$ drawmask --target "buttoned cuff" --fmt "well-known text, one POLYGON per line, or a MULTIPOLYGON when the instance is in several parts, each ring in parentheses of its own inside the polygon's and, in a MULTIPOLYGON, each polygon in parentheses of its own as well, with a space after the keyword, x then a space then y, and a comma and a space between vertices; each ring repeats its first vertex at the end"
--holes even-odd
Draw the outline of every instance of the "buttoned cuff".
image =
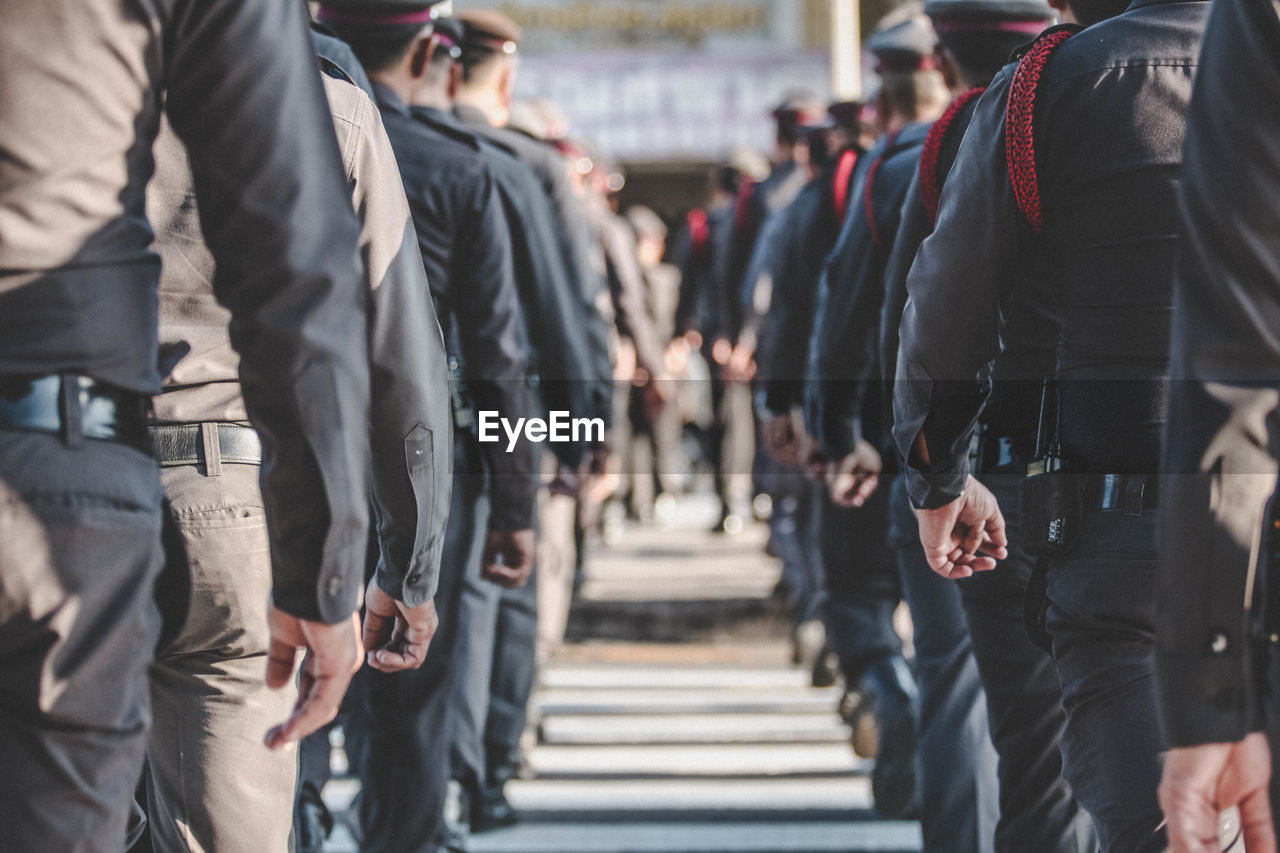
POLYGON ((905 475, 907 489, 915 509, 930 510, 941 508, 953 502, 961 497, 970 477, 969 461, 967 457, 962 459, 958 465, 950 467, 933 466, 928 469, 923 469, 907 464, 905 475))
POLYGON ((1251 654, 1216 657, 1208 654, 1178 655, 1160 653, 1157 658, 1158 684, 1164 728, 1170 748, 1178 748, 1221 743, 1239 743, 1250 734, 1266 729, 1260 689, 1256 685, 1251 654))

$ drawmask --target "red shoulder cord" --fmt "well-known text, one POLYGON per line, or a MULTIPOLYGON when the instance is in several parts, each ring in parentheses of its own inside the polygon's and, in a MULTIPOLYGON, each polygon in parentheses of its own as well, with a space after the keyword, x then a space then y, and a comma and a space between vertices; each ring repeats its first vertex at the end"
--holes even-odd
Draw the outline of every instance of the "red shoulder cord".
POLYGON ((1039 188, 1034 136, 1035 109, 1038 84, 1052 51, 1074 34, 1067 30, 1057 30, 1037 41, 1020 61, 1011 82, 1006 118, 1006 152, 1012 189, 1019 209, 1038 236, 1044 229, 1043 211, 1039 188))
POLYGON ((875 218, 873 196, 874 180, 882 164, 892 153, 901 129, 892 132, 887 136, 883 150, 869 168, 866 177, 864 191, 864 211, 873 240, 878 248, 882 250, 887 248, 875 218))
POLYGON ((986 86, 973 88, 955 98, 940 118, 932 125, 924 143, 921 156, 919 181, 922 200, 927 214, 931 223, 936 224, 942 188, 943 178, 939 171, 939 160, 942 147, 955 120, 964 108, 986 91, 986 86))
POLYGON ((705 249, 710 237, 710 233, 707 214, 704 209, 694 209, 687 214, 687 224, 690 236, 690 251, 693 256, 701 256, 705 249))
POLYGON ((833 182, 833 202, 838 221, 842 224, 847 216, 849 203, 850 184, 859 156, 857 150, 851 148, 842 153, 836 167, 833 182))
POLYGON ((748 226, 751 213, 750 205, 755 195, 757 188, 757 183, 747 180, 742 183, 739 189, 735 203, 735 226, 741 229, 748 226))

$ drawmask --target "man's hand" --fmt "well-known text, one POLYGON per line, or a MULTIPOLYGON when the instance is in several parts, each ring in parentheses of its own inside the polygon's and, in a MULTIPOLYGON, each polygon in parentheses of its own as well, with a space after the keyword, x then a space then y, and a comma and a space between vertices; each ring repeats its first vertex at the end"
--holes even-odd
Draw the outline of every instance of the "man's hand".
POLYGON ((994 495, 971 476, 962 495, 950 504, 934 510, 916 510, 921 540, 928 563, 935 572, 949 579, 965 579, 978 572, 995 570, 997 561, 1007 558, 1008 541, 1005 528, 1005 521, 994 495))
POLYGON ((797 420, 791 412, 784 415, 775 416, 764 422, 762 426, 765 448, 771 458, 782 464, 798 464, 800 460, 801 438, 803 434, 803 427, 798 427, 797 420))
POLYGON ((354 612, 350 619, 334 625, 301 620, 279 610, 272 603, 268 612, 270 639, 266 676, 267 686, 277 690, 286 686, 292 678, 298 650, 306 651, 300 678, 298 699, 289 720, 267 731, 265 744, 272 750, 291 748, 299 741, 332 721, 336 716, 350 680, 360 667, 363 655, 358 615, 354 612))
POLYGON ((1245 848, 1249 853, 1277 853, 1276 835, 1269 800, 1272 755, 1265 735, 1256 733, 1237 744, 1214 744, 1170 751, 1165 762, 1163 779, 1159 789, 1159 799, 1166 819, 1171 853, 1221 853, 1218 832, 1219 814, 1235 806, 1239 808, 1245 848))
POLYGON ((516 531, 490 531, 482 557, 483 575, 484 579, 506 589, 514 589, 522 587, 527 583, 533 569, 536 546, 536 539, 533 529, 516 531))
POLYGON ((806 476, 811 480, 817 482, 823 482, 830 463, 822 449, 819 441, 806 433, 800 437, 799 462, 806 476))
POLYGON ((373 579, 368 586, 365 599, 365 617, 363 629, 363 644, 368 653, 367 660, 369 666, 383 673, 390 673, 418 669, 423 663, 431 642, 440 624, 434 601, 429 601, 418 607, 409 607, 386 593, 373 579))
POLYGON ((833 502, 844 508, 860 508, 869 500, 878 488, 883 467, 883 461, 878 451, 867 442, 859 440, 854 452, 827 469, 827 483, 833 502))

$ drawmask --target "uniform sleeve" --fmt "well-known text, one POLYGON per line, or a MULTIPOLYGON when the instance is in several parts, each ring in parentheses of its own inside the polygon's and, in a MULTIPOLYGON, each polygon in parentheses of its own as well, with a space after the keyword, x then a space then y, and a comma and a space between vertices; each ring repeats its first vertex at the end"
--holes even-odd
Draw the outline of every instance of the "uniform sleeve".
POLYGON ((1238 741, 1260 728, 1260 692, 1247 621, 1252 602, 1265 505, 1275 488, 1280 400, 1280 248, 1280 117, 1273 108, 1280 89, 1280 24, 1274 4, 1260 0, 1215 3, 1207 29, 1188 126, 1181 199, 1185 221, 1174 311, 1172 381, 1163 488, 1162 551, 1157 662, 1164 722, 1172 746, 1238 741))
POLYGON ((1003 139, 1009 75, 1007 69, 997 77, 979 102, 944 189, 936 229, 923 244, 907 279, 909 298, 902 318, 894 393, 894 439, 901 454, 909 461, 906 474, 909 493, 918 506, 935 509, 958 498, 969 477, 968 452, 979 414, 990 391, 989 365, 998 353, 1002 302, 1018 271, 1029 227, 1018 212, 1009 179, 1003 139), (917 437, 922 435, 929 454, 927 462, 915 453, 917 437))
POLYGON ((762 364, 765 405, 772 412, 783 415, 802 403, 809 340, 813 326, 818 284, 826 251, 834 237, 833 219, 823 217, 823 195, 815 183, 799 197, 793 206, 792 221, 779 252, 769 313, 762 327, 760 351, 766 362, 762 364))
MULTIPOLYGON (((815 434, 827 455, 834 460, 851 454, 862 437, 862 406, 870 382, 877 378, 878 336, 884 292, 884 272, 888 249, 877 244, 865 204, 853 204, 840 240, 825 268, 826 300, 818 312, 810 356, 815 434)), ((874 211, 885 211, 884 198, 896 195, 884 160, 872 187, 874 211)), ((850 197, 861 201, 867 192, 868 168, 855 181, 850 197)), ((896 226, 897 203, 890 217, 877 224, 885 234, 892 234, 896 226)))
POLYGON ((338 623, 352 614, 363 583, 367 522, 367 423, 369 388, 364 280, 357 248, 358 228, 308 34, 303 4, 256 0, 190 0, 176 4, 167 38, 167 109, 174 128, 188 147, 205 238, 217 261, 216 295, 231 311, 230 338, 241 357, 241 380, 248 413, 263 440, 262 487, 270 532, 276 606, 300 618, 338 623))
MULTIPOLYGON (((595 382, 601 361, 608 367, 608 350, 603 346, 604 334, 593 332, 592 323, 604 324, 594 305, 587 305, 561 257, 554 250, 556 240, 553 228, 554 215, 545 195, 530 174, 527 187, 510 187, 507 221, 514 241, 514 260, 530 337, 537 355, 538 389, 544 409, 569 412, 575 417, 598 417, 600 408, 595 396, 595 382)), ((577 467, 586 456, 587 444, 583 442, 553 444, 552 451, 566 466, 577 467)))
POLYGON ((374 102, 363 97, 351 154, 355 206, 362 224, 361 245, 372 295, 369 328, 372 393, 370 419, 373 494, 380 553, 376 576, 380 587, 394 598, 414 608, 433 598, 438 583, 452 484, 452 424, 447 361, 444 344, 394 153, 374 102))
POLYGON ((664 373, 663 360, 664 354, 649 307, 648 288, 638 261, 635 240, 625 222, 610 214, 603 229, 605 253, 611 270, 610 279, 614 289, 613 297, 617 313, 619 330, 635 343, 638 365, 652 375, 664 373))
POLYGON ((902 207, 898 229, 885 273, 885 299, 880 318, 879 350, 880 379, 890 388, 894 378, 899 345, 899 330, 907 298, 907 278, 920 247, 933 229, 921 198, 918 175, 913 178, 902 207))
MULTIPOLYGON (((470 200, 456 208, 467 216, 457 233, 452 272, 459 296, 455 301, 466 382, 478 411, 494 411, 511 422, 538 417, 528 379, 523 321, 514 278, 510 234, 492 177, 485 168, 481 180, 469 182, 470 200)), ((481 444, 491 479, 491 530, 523 530, 533 528, 538 477, 536 445, 522 438, 509 453, 505 442, 481 444)))

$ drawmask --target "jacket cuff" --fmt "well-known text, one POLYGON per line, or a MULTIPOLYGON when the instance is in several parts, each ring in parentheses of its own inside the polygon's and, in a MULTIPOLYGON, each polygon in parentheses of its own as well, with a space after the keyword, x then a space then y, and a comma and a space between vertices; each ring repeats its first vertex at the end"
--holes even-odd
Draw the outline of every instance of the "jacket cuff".
POLYGON ((491 508, 488 529, 507 532, 531 529, 535 528, 538 485, 538 479, 526 480, 522 477, 494 476, 491 480, 491 508))
POLYGON ((953 502, 961 497, 970 477, 969 461, 966 456, 955 467, 933 467, 929 469, 921 469, 908 464, 906 468, 906 485, 914 508, 924 510, 938 509, 953 502))
POLYGON ((1238 743, 1252 733, 1266 729, 1261 694, 1254 685, 1251 654, 1216 657, 1205 655, 1175 655, 1161 653, 1157 658, 1158 685, 1163 723, 1170 747, 1179 748, 1222 743, 1238 743))

